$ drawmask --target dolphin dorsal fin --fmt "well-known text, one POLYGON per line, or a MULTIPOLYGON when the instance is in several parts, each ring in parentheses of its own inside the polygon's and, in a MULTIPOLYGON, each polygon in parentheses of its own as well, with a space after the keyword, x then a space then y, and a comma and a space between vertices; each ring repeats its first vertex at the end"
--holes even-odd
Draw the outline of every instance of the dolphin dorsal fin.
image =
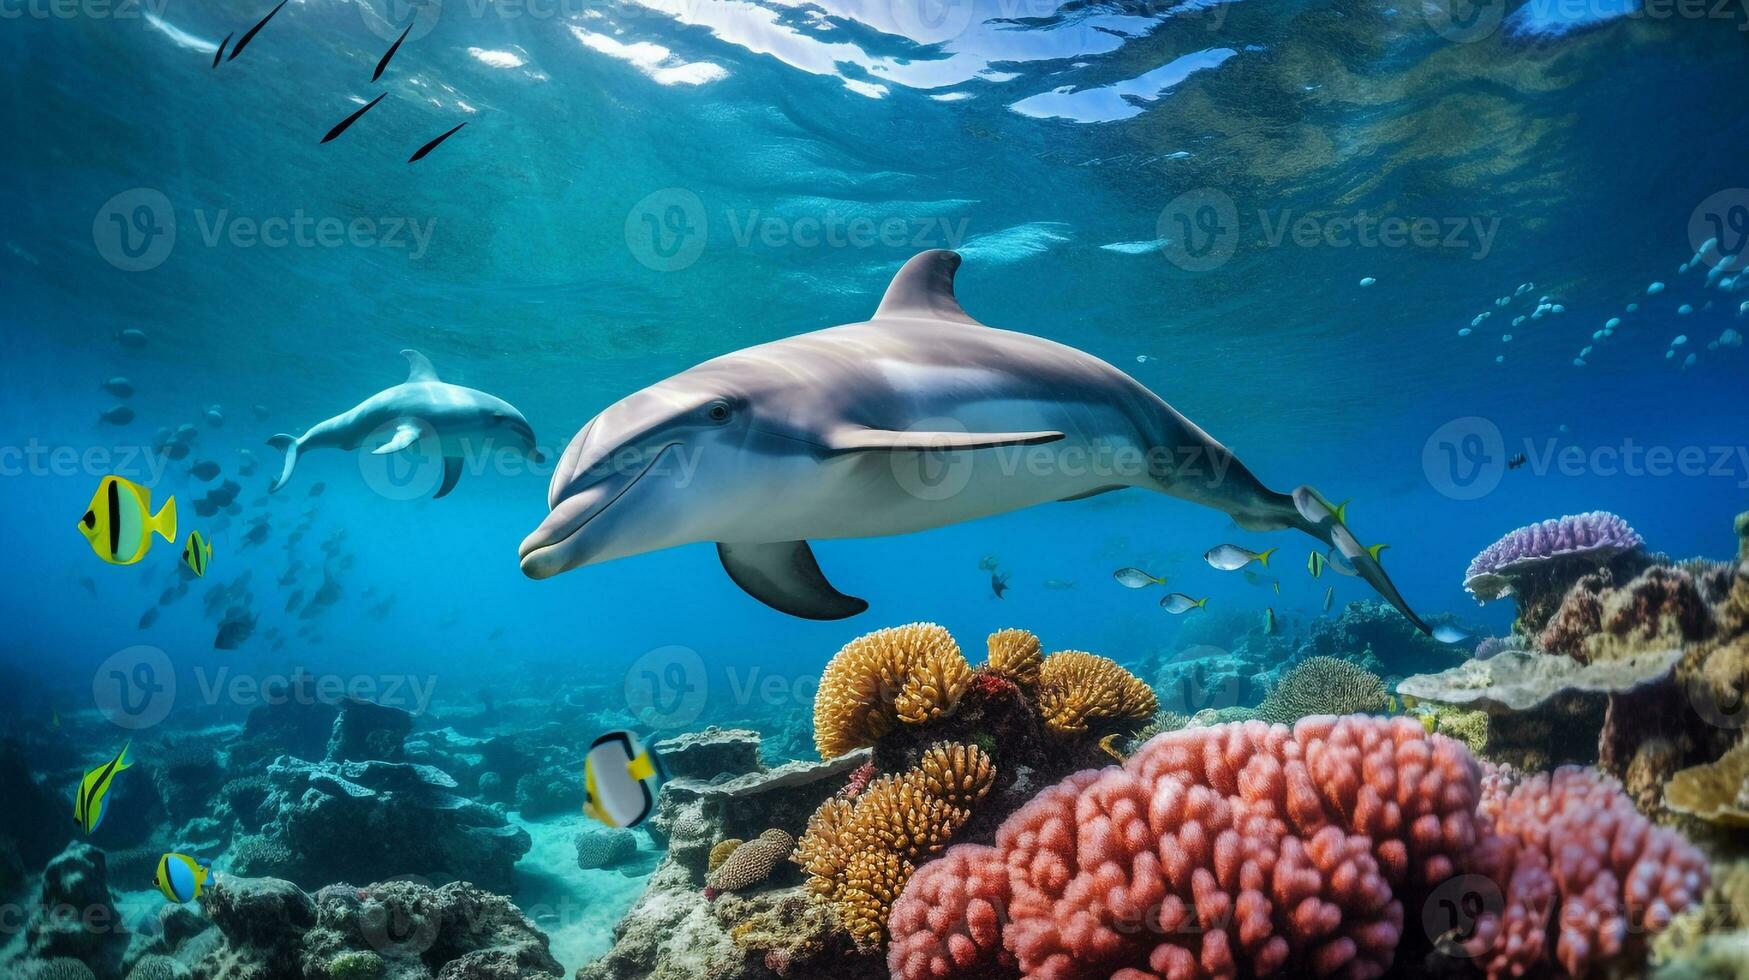
POLYGON ((401 354, 407 359, 409 366, 409 372, 406 383, 431 382, 440 381, 432 364, 422 353, 412 349, 402 349, 401 354))
POLYGON ((953 290, 954 275, 962 260, 959 254, 949 250, 937 249, 920 253, 906 262, 891 282, 875 314, 874 319, 897 318, 945 320, 974 325, 981 325, 961 309, 953 290))

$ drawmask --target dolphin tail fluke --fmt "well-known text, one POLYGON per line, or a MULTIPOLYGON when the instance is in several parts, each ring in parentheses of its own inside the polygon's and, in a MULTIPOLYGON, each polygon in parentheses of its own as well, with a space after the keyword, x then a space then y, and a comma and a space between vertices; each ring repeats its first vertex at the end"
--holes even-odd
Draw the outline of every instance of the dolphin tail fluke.
POLYGON ((298 459, 299 447, 298 438, 281 432, 268 438, 268 445, 281 450, 285 455, 281 475, 269 486, 269 493, 276 492, 288 482, 298 459))
POLYGON ((1316 538, 1340 553, 1362 578, 1424 634, 1431 634, 1431 629, 1406 602, 1377 559, 1376 550, 1364 548, 1326 498, 1311 487, 1302 485, 1290 495, 1265 491, 1261 498, 1232 516, 1243 529, 1257 531, 1296 528, 1316 538))

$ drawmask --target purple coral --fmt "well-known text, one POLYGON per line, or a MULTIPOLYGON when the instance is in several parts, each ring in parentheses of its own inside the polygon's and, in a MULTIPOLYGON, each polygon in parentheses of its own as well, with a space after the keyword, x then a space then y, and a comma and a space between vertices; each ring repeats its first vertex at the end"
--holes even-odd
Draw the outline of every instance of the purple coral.
POLYGON ((1620 517, 1604 510, 1534 523, 1510 532, 1474 558, 1466 571, 1465 587, 1484 602, 1510 592, 1513 578, 1530 567, 1555 559, 1581 556, 1601 563, 1620 553, 1640 548, 1644 540, 1620 517))

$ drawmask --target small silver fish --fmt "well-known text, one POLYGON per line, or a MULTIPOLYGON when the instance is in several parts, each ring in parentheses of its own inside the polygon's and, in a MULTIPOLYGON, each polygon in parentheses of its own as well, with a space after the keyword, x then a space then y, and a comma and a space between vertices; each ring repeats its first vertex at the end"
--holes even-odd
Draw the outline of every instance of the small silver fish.
POLYGON ((1208 551, 1203 557, 1210 566, 1223 571, 1232 571, 1240 569, 1255 561, 1267 568, 1269 557, 1278 549, 1272 548, 1258 553, 1232 544, 1223 544, 1208 551))
POLYGON ((1327 588, 1323 603, 1323 611, 1327 612, 1332 608, 1334 596, 1334 585, 1327 588))
POLYGON ((1125 567, 1114 572, 1113 577, 1120 584, 1127 588, 1134 589, 1139 589, 1154 585, 1164 584, 1166 580, 1165 576, 1156 577, 1138 568, 1132 567, 1125 567))
POLYGON ((1168 612, 1175 615, 1182 614, 1191 610, 1204 608, 1208 598, 1194 599, 1186 594, 1174 592, 1161 599, 1160 606, 1168 612))

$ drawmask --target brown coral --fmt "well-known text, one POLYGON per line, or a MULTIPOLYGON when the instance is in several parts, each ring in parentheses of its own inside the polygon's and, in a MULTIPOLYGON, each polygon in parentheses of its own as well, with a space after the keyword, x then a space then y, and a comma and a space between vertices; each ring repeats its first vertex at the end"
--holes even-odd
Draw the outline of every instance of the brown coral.
POLYGON ((1004 629, 989 635, 987 639, 988 657, 986 669, 1013 682, 1024 689, 1033 690, 1038 683, 1043 660, 1041 644, 1037 636, 1025 629, 1004 629))
POLYGON ((1621 586, 1613 586, 1608 571, 1584 576, 1571 588, 1537 640, 1541 647, 1551 652, 1563 653, 1585 662, 1620 658, 1644 652, 1678 648, 1711 635, 1715 627, 1706 592, 1716 588, 1711 581, 1719 573, 1704 566, 1688 568, 1657 564, 1621 586))
POLYGON ((857 638, 841 649, 826 666, 814 703, 814 729, 816 745, 822 758, 829 759, 877 741, 899 724, 916 725, 953 713, 973 673, 954 638, 942 627, 928 622, 880 630, 857 638))
POLYGON ((1670 810, 1699 818, 1718 825, 1730 827, 1749 827, 1749 743, 1741 743, 1714 762, 1680 770, 1671 777, 1665 789, 1664 803, 1670 810))
POLYGON ((719 842, 711 848, 707 862, 707 874, 716 871, 743 842, 740 838, 731 838, 719 842))
POLYGON ((996 774, 990 756, 977 746, 939 742, 927 750, 916 767, 900 775, 886 775, 872 782, 854 802, 840 798, 830 799, 817 810, 791 858, 809 873, 808 890, 819 900, 829 905, 861 949, 877 949, 884 940, 889 909, 919 862, 941 851, 972 816, 971 807, 989 791, 996 774))
POLYGON ((785 831, 773 829, 764 832, 759 837, 736 846, 706 878, 707 894, 740 891, 763 883, 794 850, 796 842, 785 831))
POLYGON ((1108 658, 1078 651, 1063 651, 1046 657, 1040 670, 1037 698, 1038 710, 1047 727, 1061 735, 1087 732, 1091 722, 1106 722, 1115 725, 1127 722, 1144 723, 1151 719, 1158 706, 1156 696, 1146 683, 1108 658))

